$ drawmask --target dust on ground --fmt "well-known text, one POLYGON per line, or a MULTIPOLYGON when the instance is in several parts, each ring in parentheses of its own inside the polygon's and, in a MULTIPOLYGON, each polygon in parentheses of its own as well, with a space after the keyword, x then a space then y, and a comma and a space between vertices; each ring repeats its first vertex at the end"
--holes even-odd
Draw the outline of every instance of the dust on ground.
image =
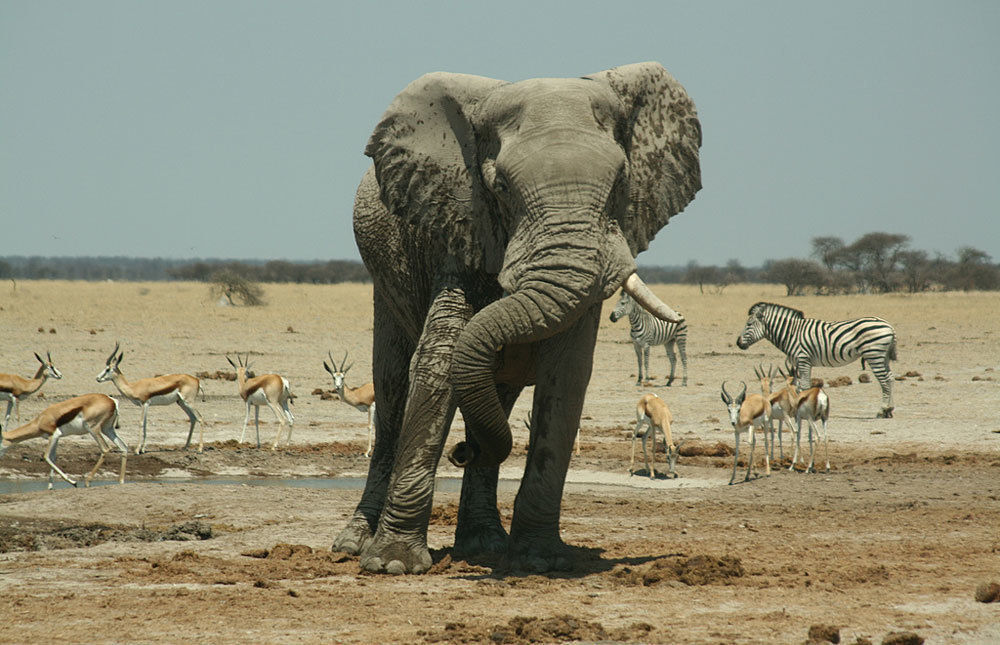
MULTIPOLYGON (((755 362, 781 362, 775 350, 761 344, 744 353, 732 347, 749 306, 758 300, 787 300, 762 286, 729 288, 724 295, 701 295, 693 288, 657 287, 656 291, 690 320, 689 388, 663 388, 666 359, 654 348, 652 387, 674 410, 674 437, 687 440, 678 463, 679 479, 627 475, 634 400, 650 388, 634 386, 635 363, 626 328, 603 320, 581 432, 581 453, 573 458, 563 503, 562 535, 577 551, 573 570, 542 575, 506 570, 501 560, 451 558, 458 493, 438 490, 428 534, 435 565, 427 575, 395 577, 360 574, 357 559, 328 549, 360 498, 360 491, 248 485, 256 478, 358 477, 366 472, 366 415, 310 392, 331 387, 320 363, 327 350, 351 352, 353 385, 370 376, 370 287, 267 286, 268 308, 220 308, 204 301, 201 284, 148 285, 28 282, 0 308, 6 371, 30 372, 30 350, 48 348, 64 376, 22 404, 22 422, 61 397, 114 388, 92 382, 117 338, 122 340, 128 378, 178 371, 225 371, 225 353, 252 351, 259 367, 287 375, 298 395, 291 446, 269 450, 277 425, 262 412, 260 450, 250 416, 249 443, 238 444, 245 411, 231 381, 204 379, 205 452, 183 451, 187 420, 177 408, 151 408, 148 454, 128 456, 127 484, 0 495, 0 643, 63 639, 72 642, 443 642, 805 642, 811 634, 852 644, 910 632, 935 643, 1000 641, 1000 602, 983 602, 1000 578, 1000 427, 993 410, 1000 395, 995 363, 1000 345, 988 322, 997 300, 990 294, 927 294, 919 296, 797 298, 790 302, 810 315, 835 319, 871 313, 891 320, 900 334, 895 420, 877 420, 879 386, 859 383, 860 365, 818 370, 820 377, 844 384, 831 390, 831 473, 788 472, 791 434, 782 434, 785 461, 776 458, 771 475, 727 487, 732 465, 732 434, 724 424, 718 385, 724 379, 750 381, 755 362), (197 483, 218 478, 240 483, 197 483)), ((0 475, 13 485, 46 479, 42 441, 14 445, 0 460, 0 475)), ((98 453, 91 439, 63 439, 57 462, 73 477, 89 471, 98 453)), ((502 473, 510 481, 523 468, 528 391, 514 410, 515 451, 502 473)), ((121 435, 133 448, 138 438, 139 409, 123 401, 121 435)), ((501 517, 509 524, 517 485, 508 481, 499 494, 501 517)), ((110 457, 97 479, 114 480, 117 460, 110 457)), ((756 469, 763 473, 762 442, 758 437, 756 469)), ((749 451, 740 448, 740 482, 749 451)), ((439 475, 460 475, 445 461, 439 475)))

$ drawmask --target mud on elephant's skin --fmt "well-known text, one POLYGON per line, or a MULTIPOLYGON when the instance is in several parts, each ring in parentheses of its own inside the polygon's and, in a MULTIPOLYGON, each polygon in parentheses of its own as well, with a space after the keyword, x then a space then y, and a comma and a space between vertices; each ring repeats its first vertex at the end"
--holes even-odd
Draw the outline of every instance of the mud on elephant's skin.
POLYGON ((355 238, 374 283, 374 376, 377 408, 376 441, 365 491, 352 519, 336 540, 333 548, 360 554, 362 569, 395 573, 425 572, 431 564, 426 538, 436 469, 456 408, 462 409, 467 438, 453 449, 448 459, 465 468, 454 553, 505 552, 510 566, 534 570, 563 567, 570 561, 559 533, 560 499, 590 374, 602 301, 621 287, 661 318, 676 321, 683 318, 655 297, 636 276, 634 258, 673 215, 681 211, 701 188, 698 153, 702 134, 693 103, 682 88, 658 63, 639 63, 575 79, 534 79, 515 83, 452 73, 429 73, 410 84, 395 98, 373 132, 365 152, 374 161, 358 187, 354 215, 355 238), (509 413, 523 386, 535 384, 529 451, 508 537, 495 506, 498 467, 512 449, 509 413))

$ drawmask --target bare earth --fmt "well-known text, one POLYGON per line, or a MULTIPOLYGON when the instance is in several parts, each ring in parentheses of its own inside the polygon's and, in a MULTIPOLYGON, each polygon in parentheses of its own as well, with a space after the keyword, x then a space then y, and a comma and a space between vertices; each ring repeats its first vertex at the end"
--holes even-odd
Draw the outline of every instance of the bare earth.
MULTIPOLYGON (((124 347, 123 371, 131 379, 171 372, 230 371, 224 355, 250 351, 257 371, 285 374, 297 395, 292 445, 273 453, 269 448, 276 426, 270 411, 262 410, 262 447, 237 443, 245 412, 232 381, 203 379, 206 452, 182 451, 188 422, 179 407, 151 408, 149 454, 129 457, 126 486, 111 485, 118 460, 110 457, 96 487, 19 493, 47 477, 41 439, 12 447, 0 461, 0 483, 15 491, 0 498, 0 642, 561 642, 566 641, 802 643, 816 624, 839 628, 841 642, 880 641, 891 632, 912 631, 932 642, 1000 642, 1000 604, 976 602, 976 586, 1000 579, 1000 380, 996 293, 784 298, 781 287, 738 286, 710 295, 691 287, 660 286, 653 290, 688 317, 690 386, 662 388, 667 365, 662 349, 653 349, 653 385, 635 387, 635 360, 625 324, 603 320, 581 433, 582 454, 573 459, 563 503, 563 537, 580 550, 575 570, 543 576, 504 570, 497 561, 452 561, 450 554, 458 494, 446 484, 437 492, 429 538, 436 564, 427 576, 361 576, 356 558, 330 552, 329 546, 359 500, 360 489, 246 485, 245 478, 364 477, 365 414, 311 393, 332 385, 320 362, 328 350, 356 361, 347 378, 353 386, 371 377, 371 289, 367 286, 266 286, 266 308, 217 307, 201 284, 25 282, 3 285, 0 300, 0 370, 30 376, 36 364, 30 352, 49 349, 64 377, 21 404, 22 423, 56 400, 93 391, 118 395, 111 384, 94 382, 116 340, 124 347), (900 342, 895 386, 896 419, 876 420, 881 398, 877 383, 859 384, 860 364, 814 370, 822 378, 850 377, 853 385, 829 389, 832 472, 808 475, 780 469, 747 483, 727 487, 732 459, 717 443, 733 446, 718 388, 722 379, 751 381, 755 362, 782 362, 777 350, 763 342, 743 353, 734 346, 749 306, 759 300, 781 301, 828 320, 876 314, 895 324, 900 342), (674 437, 722 456, 682 456, 677 480, 628 477, 629 432, 639 394, 651 388, 667 401, 675 416, 674 437), (208 486, 206 478, 236 480, 208 486)), ((527 391, 512 414, 516 448, 503 473, 501 512, 509 520, 526 439, 527 391)), ((89 437, 71 437, 62 441, 58 463, 74 478, 88 471, 98 452, 89 437)), ((139 437, 140 409, 122 400, 121 435, 133 449, 139 437)), ((438 475, 461 475, 445 461, 438 475)), ((459 417, 449 443, 461 438, 459 417)), ((755 455, 762 472, 762 441, 755 455)))

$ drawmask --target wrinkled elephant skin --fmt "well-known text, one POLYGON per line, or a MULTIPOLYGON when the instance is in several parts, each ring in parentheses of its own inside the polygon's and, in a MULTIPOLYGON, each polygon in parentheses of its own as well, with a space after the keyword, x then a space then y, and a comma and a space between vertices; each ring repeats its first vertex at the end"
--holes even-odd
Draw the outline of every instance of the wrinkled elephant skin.
POLYGON ((430 73, 411 83, 393 100, 365 147, 373 162, 358 188, 354 216, 355 238, 374 283, 373 367, 377 406, 376 437, 366 488, 353 518, 335 541, 333 548, 360 554, 362 569, 375 572, 420 573, 432 565, 426 539, 436 469, 456 409, 461 409, 467 433, 448 458, 465 469, 453 553, 505 552, 512 567, 538 571, 569 566, 571 559, 559 535, 560 499, 591 370, 601 303, 623 285, 659 317, 678 316, 637 280, 634 259, 670 217, 684 209, 700 188, 698 154, 702 134, 693 104, 681 86, 657 63, 639 63, 576 79, 535 79, 514 83, 454 73, 430 73), (496 510, 497 467, 512 449, 509 413, 523 386, 534 383, 529 452, 508 537, 496 510))

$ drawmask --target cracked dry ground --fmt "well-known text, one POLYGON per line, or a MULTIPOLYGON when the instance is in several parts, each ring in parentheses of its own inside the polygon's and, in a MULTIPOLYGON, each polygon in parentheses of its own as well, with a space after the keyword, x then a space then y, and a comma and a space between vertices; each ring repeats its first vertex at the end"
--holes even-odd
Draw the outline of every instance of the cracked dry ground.
MULTIPOLYGON (((510 642, 612 641, 633 642, 803 642, 813 624, 838 626, 843 643, 866 637, 876 642, 892 631, 913 631, 933 642, 983 642, 1000 637, 1000 605, 975 602, 975 586, 1000 575, 1000 457, 989 454, 898 450, 875 455, 840 445, 833 473, 809 475, 777 471, 748 485, 727 486, 730 457, 681 458, 682 479, 710 484, 704 487, 665 490, 570 484, 564 501, 563 535, 579 550, 574 570, 542 576, 504 570, 496 560, 454 561, 448 552, 458 499, 455 493, 438 493, 429 536, 436 564, 428 575, 395 577, 358 574, 357 558, 329 552, 329 544, 358 499, 359 492, 236 485, 133 483, 0 496, 0 609, 5 617, 0 642, 68 641, 73 642, 173 642, 192 639, 210 642, 510 642)), ((226 443, 212 444, 201 457, 170 448, 135 458, 137 473, 193 467, 201 474, 228 469, 245 457, 249 471, 258 453, 226 443)), ((356 468, 358 445, 326 444, 292 450, 282 458, 324 474, 356 468)), ((590 442, 574 463, 595 470, 623 468, 621 444, 590 442)), ((82 470, 93 451, 69 444, 60 459, 82 470)), ((514 493, 503 492, 500 509, 508 522, 514 493)), ((35 456, 21 461, 29 469, 42 467, 35 456)), ((621 430, 608 428, 597 433, 612 438, 621 430)))

